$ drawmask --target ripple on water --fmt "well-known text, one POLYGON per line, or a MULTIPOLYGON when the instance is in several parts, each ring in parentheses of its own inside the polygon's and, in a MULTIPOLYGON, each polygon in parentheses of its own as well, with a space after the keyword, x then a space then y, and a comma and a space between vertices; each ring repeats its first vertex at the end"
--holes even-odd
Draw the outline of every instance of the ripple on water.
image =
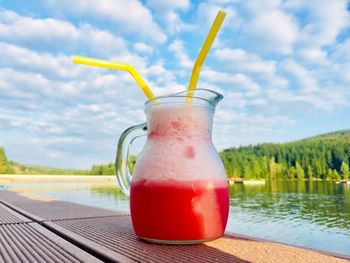
MULTIPOLYGON (((350 255, 350 187, 346 188, 342 185, 338 185, 328 182, 315 182, 311 183, 305 182, 268 182, 263 186, 253 186, 238 184, 230 186, 230 215, 226 230, 240 234, 263 238, 286 243, 350 255)), ((38 194, 43 194, 52 198, 100 207, 128 211, 129 207, 128 200, 113 183, 103 185, 89 182, 77 184, 37 183, 12 185, 19 191, 34 192, 38 194)))
POLYGON ((231 215, 234 220, 229 227, 231 231, 247 235, 257 236, 263 238, 321 249, 350 255, 350 191, 342 192, 337 190, 337 185, 331 183, 319 182, 315 182, 312 189, 307 190, 300 187, 297 189, 290 186, 287 190, 281 182, 276 191, 271 191, 269 184, 265 184, 265 188, 260 188, 258 193, 254 192, 254 189, 244 185, 235 185, 231 186, 231 215))

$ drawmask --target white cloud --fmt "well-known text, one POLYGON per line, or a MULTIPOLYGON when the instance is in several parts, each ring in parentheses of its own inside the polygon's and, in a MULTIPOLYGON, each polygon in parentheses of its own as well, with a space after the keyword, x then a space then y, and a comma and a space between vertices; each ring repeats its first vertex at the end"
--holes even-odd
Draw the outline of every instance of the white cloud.
POLYGON ((349 62, 350 64, 350 39, 347 39, 343 42, 339 43, 335 45, 334 50, 331 54, 331 58, 335 60, 336 62, 340 63, 349 62))
POLYGON ((243 10, 247 12, 249 15, 250 16, 254 16, 260 14, 260 13, 269 12, 280 8, 281 2, 280 0, 252 0, 248 1, 240 1, 242 5, 243 10))
POLYGON ((247 24, 243 26, 244 34, 248 37, 247 41, 251 41, 251 45, 253 49, 265 52, 272 53, 289 54, 293 51, 293 46, 297 38, 299 31, 298 27, 294 20, 292 16, 285 13, 285 12, 276 9, 276 10, 267 11, 256 15, 247 24))
MULTIPOLYGON (((0 66, 23 70, 30 72, 35 72, 46 75, 49 79, 56 80, 73 80, 79 78, 83 80, 90 79, 98 80, 101 73, 106 74, 110 72, 109 70, 99 68, 73 64, 72 60, 72 56, 66 55, 55 55, 45 52, 38 52, 25 48, 1 42, 0 43, 0 66)), ((137 68, 139 71, 148 73, 146 59, 130 53, 129 51, 123 51, 116 56, 111 58, 111 60, 124 62, 133 65, 138 65, 137 68)), ((125 81, 135 82, 128 73, 120 73, 114 70, 114 75, 117 75, 125 81)), ((64 88, 67 91, 74 89, 69 82, 65 82, 64 88)), ((104 76, 103 82, 105 82, 108 76, 104 76)), ((115 85, 119 81, 113 79, 115 85)), ((148 77, 146 73, 144 77, 148 77)))
MULTIPOLYGON (((332 77, 334 77, 336 83, 341 83, 347 87, 349 87, 350 83, 350 73, 349 75, 350 69, 350 62, 343 62, 345 63, 333 64, 331 68, 332 69, 331 74, 332 72, 332 77)), ((325 69, 324 71, 329 74, 330 72, 325 69)))
POLYGON ((27 163, 33 163, 63 167, 88 168, 94 163, 98 163, 105 162, 112 159, 115 152, 116 143, 115 138, 127 127, 137 123, 143 121, 137 114, 143 114, 141 109, 133 109, 117 108, 116 104, 87 104, 83 105, 78 102, 70 107, 64 104, 59 112, 47 106, 46 113, 40 112, 38 116, 32 112, 5 110, 0 106, 0 123, 5 124, 4 129, 13 131, 5 137, 0 136, 0 143, 8 149, 17 152, 15 160, 27 163), (56 160, 50 160, 46 158, 48 153, 57 153, 56 160), (23 154, 30 152, 30 149, 36 149, 32 154, 23 154))
POLYGON ((344 91, 342 87, 326 86, 320 90, 314 93, 309 93, 295 92, 283 90, 278 92, 268 92, 269 106, 275 105, 275 109, 283 109, 286 113, 296 116, 301 114, 304 115, 313 114, 311 115, 322 114, 326 112, 333 112, 338 109, 347 105, 348 104, 346 99, 350 92, 344 91))
POLYGON ((233 110, 235 107, 235 101, 232 101, 231 110, 225 109, 223 111, 219 106, 215 116, 215 120, 213 133, 217 136, 214 137, 214 143, 220 150, 234 146, 246 145, 251 144, 256 144, 262 141, 276 141, 276 135, 285 129, 295 124, 295 120, 291 119, 289 116, 277 114, 272 115, 257 113, 252 114, 244 112, 238 112, 237 110, 233 110))
POLYGON ((249 72, 271 75, 275 74, 276 70, 276 62, 271 60, 265 61, 261 59, 257 54, 249 53, 241 49, 236 49, 224 48, 222 49, 218 49, 214 51, 214 56, 219 60, 226 63, 227 67, 234 68, 235 70, 239 70, 249 72))
POLYGON ((299 27, 294 15, 285 10, 282 0, 256 0, 244 1, 238 0, 236 4, 231 2, 232 5, 228 5, 230 12, 233 11, 234 17, 228 22, 232 36, 231 40, 248 50, 255 52, 276 55, 287 55, 291 54, 299 33, 299 27))
POLYGON ((97 29, 89 25, 82 25, 78 30, 79 36, 77 40, 77 45, 81 45, 80 48, 87 46, 92 54, 97 54, 95 55, 109 57, 118 54, 124 53, 127 49, 127 44, 125 40, 119 37, 115 36, 108 31, 102 30, 97 29))
POLYGON ((0 11, 0 39, 29 46, 33 46, 40 49, 51 49, 58 50, 61 52, 67 49, 77 49, 88 48, 90 52, 89 53, 99 56, 110 56, 114 54, 119 54, 126 51, 127 44, 125 40, 119 37, 114 36, 111 32, 98 29, 88 24, 82 24, 78 27, 66 21, 53 19, 36 19, 29 17, 22 16, 10 11, 0 11))
POLYGON ((319 48, 316 47, 312 48, 307 47, 305 48, 301 48, 296 51, 297 55, 301 58, 301 60, 309 63, 322 64, 327 63, 327 53, 319 48))
POLYGON ((292 60, 286 60, 281 63, 281 70, 282 70, 293 77, 298 85, 300 90, 307 92, 315 92, 319 90, 318 84, 316 79, 313 77, 311 72, 294 61, 292 60))
POLYGON ((48 53, 39 53, 28 49, 5 43, 0 42, 0 62, 2 67, 13 67, 18 69, 22 69, 31 71, 35 71, 48 74, 57 78, 73 78, 83 73, 80 68, 72 63, 72 58, 66 55, 62 55, 54 56, 48 53))
MULTIPOLYGON (((172 71, 165 68, 163 60, 161 60, 154 63, 142 71, 142 75, 147 76, 148 79, 152 78, 153 80, 154 78, 154 82, 149 81, 149 85, 152 87, 152 91, 155 87, 159 86, 163 87, 164 85, 169 86, 169 83, 171 83, 175 82, 175 75, 172 71)), ((160 94, 156 93, 154 93, 158 95, 160 94)))
POLYGON ((191 51, 195 50, 201 35, 206 34, 218 9, 225 9, 228 13, 221 31, 201 73, 198 87, 213 89, 223 94, 225 98, 218 106, 215 117, 214 140, 219 149, 240 145, 270 141, 291 137, 291 130, 304 130, 305 116, 322 116, 322 125, 328 121, 323 115, 334 113, 336 118, 339 108, 346 111, 349 104, 350 64, 348 35, 345 30, 347 26, 344 1, 321 1, 317 4, 305 2, 270 0, 254 1, 210 0, 199 3, 191 3, 187 0, 175 1, 138 1, 103 0, 75 1, 62 1, 46 0, 49 9, 31 7, 20 9, 21 14, 0 9, 0 144, 5 147, 11 159, 23 162, 88 168, 92 163, 111 161, 114 155, 116 139, 125 128, 144 121, 143 102, 147 99, 128 73, 71 64, 72 54, 101 57, 111 60, 126 62, 136 67, 156 95, 165 95, 185 90, 193 64, 191 51), (164 31, 169 36, 170 42, 168 46, 154 46, 167 40, 164 31), (343 42, 333 45, 337 39, 343 42), (33 155, 26 154, 34 149, 33 155))
POLYGON ((259 85, 253 81, 253 80, 243 74, 230 74, 216 71, 207 69, 205 69, 201 74, 204 80, 214 83, 219 84, 223 84, 226 89, 230 89, 239 90, 243 89, 248 92, 246 93, 251 96, 253 95, 255 96, 259 93, 260 89, 259 85))
POLYGON ((298 41, 300 45, 311 46, 323 46, 333 44, 336 40, 337 35, 343 30, 350 25, 350 17, 347 8, 348 2, 345 0, 338 0, 330 1, 326 0, 312 1, 288 0, 285 5, 286 7, 294 11, 304 11, 306 15, 305 20, 306 22, 303 26, 298 41))
POLYGON ((42 19, 36 19, 29 17, 25 17, 21 16, 14 12, 10 11, 6 11, 2 10, 4 11, 0 11, 0 35, 2 39, 6 39, 15 40, 19 39, 22 40, 34 40, 47 42, 52 43, 55 41, 61 41, 65 39, 75 39, 78 37, 78 33, 76 27, 70 23, 66 21, 58 20, 50 18, 42 19))
MULTIPOLYGON (((115 75, 102 75, 88 74, 80 76, 73 80, 50 80, 47 76, 37 73, 5 68, 0 68, 0 78, 5 87, 4 92, 0 98, 0 126, 2 130, 14 132, 17 136, 17 140, 21 141, 23 145, 31 145, 37 149, 41 149, 41 157, 51 152, 57 152, 74 160, 74 164, 69 159, 65 160, 65 166, 72 166, 81 163, 80 167, 87 168, 97 160, 102 161, 107 156, 113 156, 115 149, 111 144, 124 128, 143 121, 144 117, 142 104, 145 100, 142 93, 132 80, 128 82, 115 75), (64 89, 68 86, 75 89, 75 94, 64 89), (91 151, 90 156, 80 153, 91 151), (101 152, 101 143, 105 144, 101 152)), ((22 156, 14 155, 16 160, 36 163, 43 158, 37 159, 40 155, 22 156)), ((0 144, 11 147, 15 145, 7 136, 5 142, 0 139, 0 144)), ((44 159, 41 164, 50 164, 50 160, 44 159)), ((57 156, 56 165, 58 161, 65 158, 57 156)))
POLYGON ((189 0, 168 1, 156 0, 146 0, 146 5, 150 7, 154 11, 154 15, 160 19, 164 25, 168 33, 173 34, 180 31, 185 30, 189 30, 190 26, 185 24, 182 20, 178 12, 184 12, 189 9, 191 4, 189 0))
POLYGON ((179 66, 183 67, 185 69, 191 69, 193 65, 192 61, 189 58, 185 51, 183 41, 179 40, 176 40, 172 42, 169 47, 168 50, 173 52, 175 57, 178 61, 179 66))
POLYGON ((141 42, 138 42, 133 45, 135 51, 140 52, 138 53, 143 53, 148 54, 153 52, 153 47, 151 47, 151 46, 141 42))
MULTIPOLYGON (((127 72, 117 72, 73 64, 71 56, 62 54, 56 55, 46 52, 39 52, 26 48, 7 43, 0 42, 0 88, 2 93, 0 97, 0 124, 1 130, 15 132, 22 144, 29 145, 37 150, 35 155, 25 156, 21 153, 22 149, 7 135, 5 142, 0 137, 0 143, 7 148, 16 149, 12 158, 22 162, 37 163, 42 159, 42 164, 59 166, 60 162, 67 166, 87 168, 94 162, 108 162, 116 149, 112 144, 122 131, 127 127, 144 121, 143 103, 146 99, 135 82, 127 72), (40 156, 46 156, 53 152, 52 158, 43 160, 40 156), (90 152, 90 156, 81 152, 86 153, 90 152)), ((130 53, 126 50, 116 57, 116 60, 125 61, 137 66, 144 77, 153 79, 161 87, 152 89, 158 94, 170 93, 174 90, 178 91, 180 85, 174 82, 172 72, 166 69, 160 60, 149 66, 146 59, 130 53)))
POLYGON ((221 109, 222 110, 220 114, 228 114, 228 115, 234 110, 239 109, 243 109, 247 106, 248 102, 248 101, 245 97, 243 92, 231 91, 233 90, 226 92, 223 93, 224 97, 223 101, 219 104, 219 109, 221 109), (226 110, 226 113, 223 111, 224 110, 226 110))
POLYGON ((246 89, 248 90, 247 95, 252 95, 256 96, 259 92, 260 90, 260 86, 256 83, 246 76, 242 74, 237 74, 233 75, 233 82, 237 87, 241 86, 246 89))
POLYGON ((163 18, 164 24, 166 24, 167 31, 171 34, 173 34, 181 31, 185 29, 187 30, 190 28, 189 26, 184 24, 180 17, 176 12, 172 11, 168 11, 163 14, 163 18))
POLYGON ((67 14, 78 15, 82 17, 90 16, 98 19, 102 21, 111 21, 120 30, 125 33, 133 33, 140 34, 141 37, 154 43, 164 43, 167 38, 160 27, 154 20, 151 12, 138 0, 130 0, 126 1, 120 0, 94 0, 78 1, 62 0, 58 2, 54 0, 46 0, 46 3, 53 9, 57 9, 67 14))

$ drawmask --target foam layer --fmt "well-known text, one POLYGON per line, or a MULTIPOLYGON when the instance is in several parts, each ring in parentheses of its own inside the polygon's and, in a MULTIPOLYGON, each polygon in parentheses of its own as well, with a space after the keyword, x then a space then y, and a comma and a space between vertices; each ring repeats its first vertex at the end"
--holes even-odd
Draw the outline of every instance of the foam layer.
POLYGON ((197 106, 194 106, 190 105, 164 106, 155 106, 148 111, 148 124, 149 136, 150 138, 157 137, 167 137, 167 139, 175 139, 179 138, 186 139, 204 139, 208 140, 211 139, 212 113, 209 109, 197 106))
POLYGON ((212 112, 207 108, 189 105, 183 106, 156 106, 148 112, 148 139, 145 147, 139 156, 135 167, 133 180, 147 179, 148 180, 166 180, 170 179, 181 180, 197 180, 220 179, 225 180, 226 176, 221 160, 211 141, 212 112))

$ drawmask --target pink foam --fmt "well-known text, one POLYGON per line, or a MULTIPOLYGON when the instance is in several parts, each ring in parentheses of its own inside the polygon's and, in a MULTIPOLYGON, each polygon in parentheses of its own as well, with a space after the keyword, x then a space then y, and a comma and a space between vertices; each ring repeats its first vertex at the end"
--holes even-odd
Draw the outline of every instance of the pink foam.
POLYGON ((212 112, 208 109, 203 107, 188 105, 178 105, 172 106, 156 105, 150 108, 147 113, 148 121, 147 125, 148 129, 148 136, 146 145, 140 154, 136 163, 133 177, 133 181, 142 179, 149 180, 167 180, 171 179, 180 180, 226 180, 226 174, 219 156, 211 141, 212 112))

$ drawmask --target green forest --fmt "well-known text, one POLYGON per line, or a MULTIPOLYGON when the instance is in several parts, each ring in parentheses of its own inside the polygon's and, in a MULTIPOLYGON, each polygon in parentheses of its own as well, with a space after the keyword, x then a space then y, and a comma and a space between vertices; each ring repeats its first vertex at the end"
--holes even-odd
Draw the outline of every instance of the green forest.
MULTIPOLYGON (((266 143, 253 146, 234 147, 223 150, 220 154, 224 164, 228 178, 241 178, 245 180, 271 180, 294 179, 300 180, 309 179, 337 180, 350 178, 349 166, 350 158, 350 130, 346 130, 317 136, 297 141, 281 144, 266 143)), ((115 175, 114 163, 104 164, 94 164, 90 170, 69 170, 38 166, 18 164, 7 160, 4 149, 0 147, 0 173, 56 174, 76 174, 99 175, 115 175)), ((136 161, 136 157, 133 157, 130 162, 130 169, 132 169, 136 161)))
POLYGON ((222 159, 229 178, 242 178, 246 180, 255 179, 275 180, 278 179, 296 179, 300 180, 309 179, 317 179, 336 180, 349 178, 350 144, 350 130, 346 130, 313 137, 298 141, 282 144, 278 144, 266 143, 254 146, 250 146, 226 149, 220 153, 222 159))

